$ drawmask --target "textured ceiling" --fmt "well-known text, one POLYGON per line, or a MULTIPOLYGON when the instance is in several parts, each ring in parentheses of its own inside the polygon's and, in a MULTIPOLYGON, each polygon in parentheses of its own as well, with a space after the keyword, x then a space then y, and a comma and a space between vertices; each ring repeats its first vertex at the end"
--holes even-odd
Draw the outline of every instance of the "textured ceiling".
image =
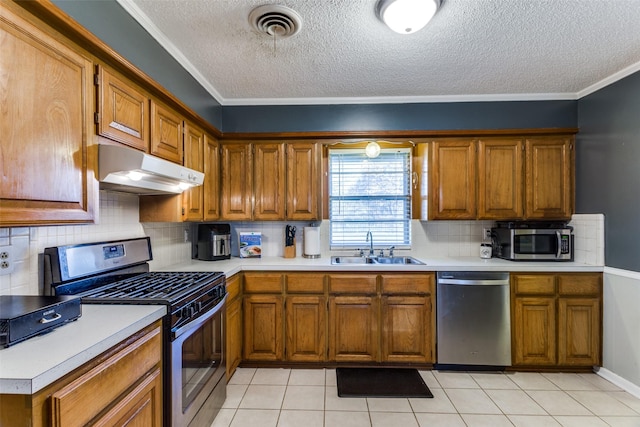
POLYGON ((378 20, 375 13, 376 0, 116 0, 135 18, 223 105, 351 103, 562 99, 575 99, 640 69, 640 0, 445 0, 433 20, 422 31, 409 35, 397 35, 378 20), (252 29, 247 17, 254 7, 271 3, 289 6, 302 16, 302 30, 291 38, 275 40, 252 29))

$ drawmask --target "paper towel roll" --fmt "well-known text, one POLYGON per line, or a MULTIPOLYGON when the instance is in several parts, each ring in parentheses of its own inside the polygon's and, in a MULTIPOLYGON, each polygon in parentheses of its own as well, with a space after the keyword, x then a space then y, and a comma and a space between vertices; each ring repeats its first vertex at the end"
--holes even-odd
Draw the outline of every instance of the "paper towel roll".
POLYGON ((308 258, 320 258, 320 236, 319 227, 304 227, 304 250, 303 257, 308 258))

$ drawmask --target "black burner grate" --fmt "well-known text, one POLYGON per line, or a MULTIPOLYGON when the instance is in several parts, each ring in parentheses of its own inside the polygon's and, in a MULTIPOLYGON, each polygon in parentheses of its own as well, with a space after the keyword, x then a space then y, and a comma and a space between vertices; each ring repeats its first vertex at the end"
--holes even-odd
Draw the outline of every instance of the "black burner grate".
POLYGON ((223 275, 218 272, 151 272, 138 275, 108 284, 81 294, 82 300, 120 300, 127 301, 132 300, 159 301, 170 304, 183 299, 205 287, 223 275))

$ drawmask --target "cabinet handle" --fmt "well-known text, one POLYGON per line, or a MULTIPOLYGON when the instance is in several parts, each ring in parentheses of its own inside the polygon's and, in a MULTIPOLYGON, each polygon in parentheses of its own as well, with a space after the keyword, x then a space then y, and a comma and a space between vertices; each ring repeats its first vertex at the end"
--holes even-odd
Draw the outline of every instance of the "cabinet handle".
POLYGON ((57 320, 61 318, 62 317, 61 314, 57 313, 55 313, 55 315, 51 318, 50 319, 44 318, 44 317, 39 320, 39 323, 44 324, 46 324, 57 320))
POLYGON ((415 191, 418 187, 418 183, 419 179, 417 172, 413 171, 415 172, 412 172, 412 182, 413 188, 415 191))

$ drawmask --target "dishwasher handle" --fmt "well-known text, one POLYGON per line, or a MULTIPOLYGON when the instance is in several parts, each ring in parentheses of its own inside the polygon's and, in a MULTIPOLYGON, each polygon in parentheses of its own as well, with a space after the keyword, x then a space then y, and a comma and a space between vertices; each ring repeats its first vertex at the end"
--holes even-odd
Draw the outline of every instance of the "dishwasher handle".
POLYGON ((501 280, 490 279, 486 280, 470 279, 466 280, 464 279, 460 279, 438 278, 438 284, 453 285, 475 286, 480 285, 509 285, 509 279, 501 280))

